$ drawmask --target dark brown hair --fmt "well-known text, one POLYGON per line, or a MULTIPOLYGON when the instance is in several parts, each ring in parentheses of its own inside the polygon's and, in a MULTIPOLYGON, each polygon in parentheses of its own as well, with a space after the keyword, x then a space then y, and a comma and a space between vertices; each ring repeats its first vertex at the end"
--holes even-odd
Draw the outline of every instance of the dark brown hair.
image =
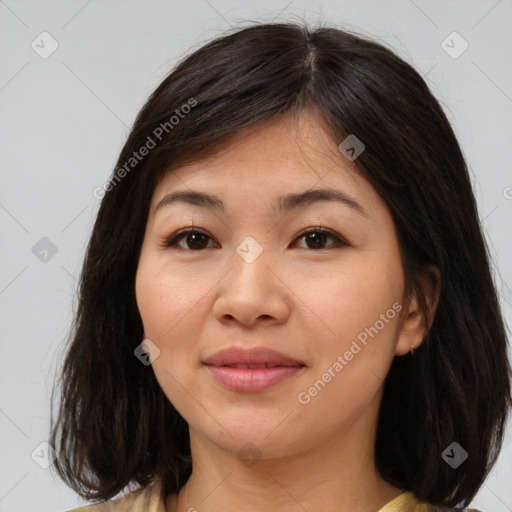
POLYGON ((476 493, 494 463, 501 446, 510 399, 510 374, 506 335, 465 160, 445 114, 420 75, 412 67, 382 45, 332 27, 311 28, 298 24, 256 24, 211 41, 181 61, 150 97, 136 119, 104 194, 84 261, 79 288, 79 301, 61 377, 58 413, 52 415, 51 442, 58 452, 55 468, 66 483, 87 499, 107 500, 128 486, 144 486, 154 477, 162 477, 166 494, 179 490, 192 471, 187 423, 164 395, 152 370, 133 355, 142 340, 143 328, 135 297, 135 277, 151 199, 158 178, 172 169, 212 153, 227 136, 249 126, 312 109, 319 111, 337 145, 352 133, 367 146, 356 162, 359 171, 387 203, 396 227, 402 254, 407 290, 419 293, 424 309, 429 306, 420 286, 423 268, 432 263, 441 271, 441 294, 434 322, 422 346, 412 356, 396 357, 385 382, 376 439, 376 465, 385 480, 435 505, 467 505, 476 493), (469 458, 455 470, 441 458, 442 451, 455 440, 469 453, 469 458), (148 153, 135 162, 132 157, 151 140, 154 144, 148 153))

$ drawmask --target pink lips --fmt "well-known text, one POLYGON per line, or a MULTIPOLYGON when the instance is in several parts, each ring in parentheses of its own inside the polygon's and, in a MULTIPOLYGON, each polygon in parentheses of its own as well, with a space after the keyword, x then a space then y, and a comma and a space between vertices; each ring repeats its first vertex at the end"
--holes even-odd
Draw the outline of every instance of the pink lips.
POLYGON ((257 347, 250 349, 232 347, 220 351, 207 358, 204 363, 215 379, 226 388, 235 391, 256 392, 265 390, 297 374, 305 365, 300 361, 291 358, 273 350, 262 347, 257 347))

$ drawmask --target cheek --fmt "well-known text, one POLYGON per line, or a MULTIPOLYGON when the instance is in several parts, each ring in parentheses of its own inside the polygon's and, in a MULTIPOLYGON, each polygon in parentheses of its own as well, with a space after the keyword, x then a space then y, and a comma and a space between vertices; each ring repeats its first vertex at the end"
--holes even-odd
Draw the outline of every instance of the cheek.
MULTIPOLYGON (((350 382, 354 387, 352 393, 357 393, 360 388, 356 388, 370 377, 377 381, 384 378, 394 356, 403 285, 401 267, 394 255, 390 259, 380 258, 365 259, 361 264, 355 263, 341 272, 324 277, 319 281, 317 276, 309 282, 303 282, 302 290, 298 293, 315 316, 309 315, 310 321, 308 332, 316 334, 313 338, 316 342, 315 355, 319 363, 315 369, 315 376, 319 379, 328 368, 337 375, 345 374, 344 379, 332 379, 340 385, 344 382, 350 382), (313 323, 320 327, 313 330, 313 323), (337 363, 336 368, 331 368, 337 363)), ((332 388, 339 387, 335 384, 332 388)))
POLYGON ((355 271, 336 279, 325 280, 323 291, 311 297, 311 307, 322 321, 322 329, 312 329, 313 322, 318 323, 316 318, 312 318, 308 331, 312 342, 314 364, 297 397, 298 403, 307 406, 299 409, 305 418, 332 418, 333 403, 339 412, 339 419, 354 421, 368 405, 375 400, 394 357, 400 306, 400 281, 393 276, 380 273, 361 273, 355 271))
POLYGON ((185 328, 189 329, 194 325, 190 320, 201 301, 207 290, 207 283, 196 273, 185 277, 183 272, 174 271, 167 268, 159 260, 148 258, 141 258, 136 279, 136 292, 137 302, 144 327, 146 336, 155 340, 158 344, 163 343, 175 332, 185 328))
POLYGON ((401 299, 399 278, 391 273, 377 270, 371 271, 368 266, 355 267, 341 273, 327 275, 319 280, 317 276, 309 281, 304 279, 297 293, 306 308, 317 315, 307 315, 312 318, 316 316, 322 325, 325 336, 330 334, 333 339, 344 339, 351 338, 379 320, 381 314, 385 314, 395 301, 401 299))
POLYGON ((187 401, 190 397, 185 390, 191 387, 191 371, 197 364, 197 347, 192 340, 199 338, 201 326, 198 318, 204 306, 200 299, 206 293, 200 287, 200 278, 189 276, 185 279, 182 273, 169 271, 161 261, 142 255, 136 277, 136 298, 144 329, 144 335, 156 345, 160 352, 151 365, 162 390, 181 414, 187 411, 187 401))

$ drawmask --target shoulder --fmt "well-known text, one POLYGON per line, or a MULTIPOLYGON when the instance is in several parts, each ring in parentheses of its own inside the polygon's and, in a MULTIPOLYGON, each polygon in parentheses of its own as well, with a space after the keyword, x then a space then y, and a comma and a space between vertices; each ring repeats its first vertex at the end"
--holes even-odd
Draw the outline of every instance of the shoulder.
POLYGON ((160 481, 156 480, 146 486, 145 488, 130 492, 122 497, 110 500, 102 503, 93 504, 65 511, 68 512, 165 512, 164 498, 162 492, 160 481))
POLYGON ((419 500, 416 497, 412 492, 404 492, 398 496, 382 508, 379 512, 482 512, 475 509, 463 509, 465 510, 451 508, 437 507, 419 500))

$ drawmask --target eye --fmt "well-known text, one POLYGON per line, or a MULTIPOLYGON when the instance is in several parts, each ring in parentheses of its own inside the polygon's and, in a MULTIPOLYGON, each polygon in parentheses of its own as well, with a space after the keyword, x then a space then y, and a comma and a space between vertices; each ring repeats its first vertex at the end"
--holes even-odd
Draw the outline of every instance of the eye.
POLYGON ((176 246, 181 249, 188 250, 201 250, 205 248, 208 248, 206 243, 208 239, 212 240, 209 235, 196 229, 186 229, 175 234, 164 242, 164 247, 168 248, 176 246), (183 247, 182 239, 187 246, 183 247))
POLYGON ((327 229, 320 227, 311 228, 306 231, 301 233, 295 240, 304 239, 308 249, 320 250, 332 247, 349 246, 347 242, 335 233, 327 229), (323 247, 329 238, 335 242, 326 247, 323 247))
MULTIPOLYGON (((163 244, 164 248, 176 247, 180 249, 192 251, 199 251, 207 248, 211 248, 215 246, 207 243, 214 240, 206 233, 195 229, 185 229, 175 234, 170 238, 165 240, 163 244)), ((316 250, 321 250, 332 247, 349 246, 347 242, 338 235, 331 231, 321 227, 311 228, 297 236, 295 240, 304 239, 306 247, 298 247, 316 250), (325 247, 326 242, 331 239, 332 243, 325 247)))

